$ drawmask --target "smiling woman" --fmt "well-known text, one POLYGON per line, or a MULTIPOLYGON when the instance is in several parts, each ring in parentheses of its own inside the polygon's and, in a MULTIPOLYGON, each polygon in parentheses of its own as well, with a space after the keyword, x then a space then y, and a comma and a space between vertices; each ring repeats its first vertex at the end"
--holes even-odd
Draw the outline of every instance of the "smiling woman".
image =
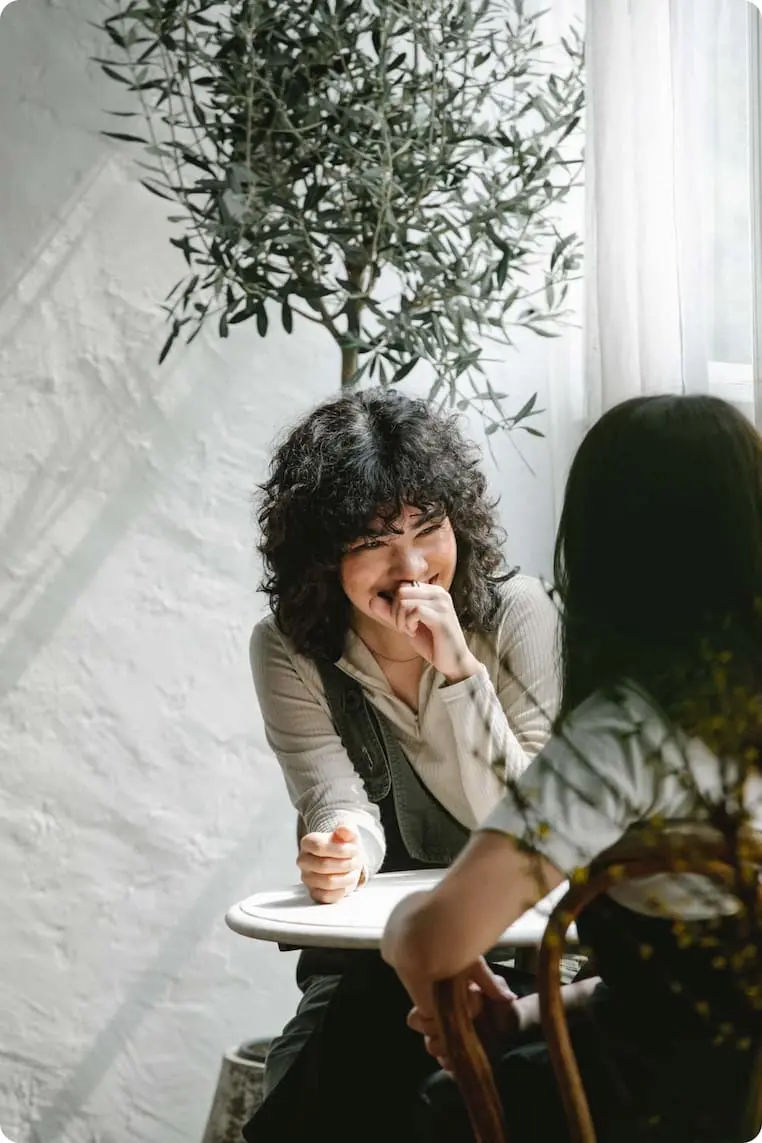
MULTIPOLYGON (((316 901, 330 903, 357 889, 376 872, 449 865, 474 829, 501 799, 507 779, 517 778, 547 739, 556 706, 555 609, 538 581, 505 569, 493 512, 476 451, 461 435, 455 420, 395 391, 371 391, 345 396, 319 407, 290 433, 275 454, 260 504, 261 543, 272 615, 256 626, 251 643, 252 670, 268 736, 300 819, 299 869, 316 901)), ((304 994, 297 1015, 274 1044, 267 1062, 265 1102, 248 1129, 256 1140, 306 1137, 309 1125, 325 1121, 336 1090, 364 1117, 363 1139, 399 1137, 418 1083, 432 1066, 405 1024, 405 992, 376 954, 310 953, 301 956, 297 979, 304 994), (378 1089, 387 1093, 370 1126, 365 1117, 378 1089)))

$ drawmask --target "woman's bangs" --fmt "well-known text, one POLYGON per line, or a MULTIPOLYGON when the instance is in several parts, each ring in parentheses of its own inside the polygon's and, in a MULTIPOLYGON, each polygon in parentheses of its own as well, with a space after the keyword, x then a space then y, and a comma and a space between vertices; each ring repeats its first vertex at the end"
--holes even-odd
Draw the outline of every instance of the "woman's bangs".
POLYGON ((406 507, 412 507, 428 519, 446 515, 449 509, 441 490, 417 481, 413 484, 399 479, 399 475, 387 469, 378 473, 378 478, 355 487, 351 495, 346 496, 343 503, 344 517, 338 528, 344 545, 364 536, 378 532, 393 532, 395 523, 400 519, 406 507))

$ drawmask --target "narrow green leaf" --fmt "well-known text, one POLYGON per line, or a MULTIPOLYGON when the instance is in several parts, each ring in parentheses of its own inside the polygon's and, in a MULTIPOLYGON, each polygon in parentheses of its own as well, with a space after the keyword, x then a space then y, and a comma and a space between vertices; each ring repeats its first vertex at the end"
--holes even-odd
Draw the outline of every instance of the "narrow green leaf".
POLYGON ((164 362, 171 348, 179 333, 179 324, 175 323, 169 336, 164 344, 159 356, 158 361, 160 365, 164 362))
POLYGON ((137 143, 147 145, 149 141, 144 138, 136 135, 126 133, 106 131, 101 131, 100 134, 107 137, 124 142, 137 143))
POLYGON ((106 21, 103 25, 103 29, 111 39, 120 49, 125 50, 127 46, 123 37, 106 21))
POLYGON ((175 201, 173 197, 159 190, 153 186, 146 180, 140 178, 139 182, 144 188, 154 195, 168 201, 175 201))
POLYGON ((518 413, 514 415, 513 420, 518 421, 523 419, 529 415, 533 410, 537 400, 537 393, 534 393, 526 402, 522 407, 518 413))
POLYGON ((395 384, 404 379, 412 370, 419 361, 419 357, 417 355, 399 367, 393 375, 391 383, 395 384))
POLYGON ((128 77, 123 75, 107 64, 104 63, 100 63, 101 70, 110 78, 124 85, 129 85, 130 81, 128 77))
POLYGON ((293 331, 293 312, 291 308, 287 297, 283 299, 281 311, 281 319, 284 330, 289 334, 293 331))

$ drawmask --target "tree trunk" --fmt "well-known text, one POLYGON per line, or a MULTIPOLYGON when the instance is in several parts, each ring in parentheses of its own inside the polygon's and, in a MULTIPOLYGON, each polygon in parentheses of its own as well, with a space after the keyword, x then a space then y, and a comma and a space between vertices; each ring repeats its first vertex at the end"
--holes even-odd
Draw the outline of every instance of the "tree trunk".
POLYGON ((358 354, 355 346, 343 345, 341 348, 341 385, 342 389, 349 389, 353 388, 353 379, 357 371, 358 354))
MULTIPOLYGON (((344 309, 347 321, 346 336, 349 343, 341 345, 342 361, 341 384, 343 390, 353 388, 358 365, 357 343, 360 333, 360 313, 363 302, 361 297, 349 296, 344 309)), ((348 280, 358 295, 364 291, 365 258, 345 262, 348 280)))

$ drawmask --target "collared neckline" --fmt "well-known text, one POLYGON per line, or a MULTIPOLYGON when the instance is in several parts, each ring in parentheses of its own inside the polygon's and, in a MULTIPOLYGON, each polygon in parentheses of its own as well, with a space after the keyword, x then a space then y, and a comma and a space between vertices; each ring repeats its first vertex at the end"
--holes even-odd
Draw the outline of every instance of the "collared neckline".
POLYGON ((382 668, 365 643, 351 627, 346 636, 344 652, 336 664, 369 691, 383 696, 386 700, 394 705, 398 718, 402 717, 409 730, 415 737, 419 737, 421 719, 430 701, 432 692, 437 683, 438 672, 431 663, 426 662, 422 672, 419 684, 419 707, 416 713, 406 702, 394 693, 382 668))

